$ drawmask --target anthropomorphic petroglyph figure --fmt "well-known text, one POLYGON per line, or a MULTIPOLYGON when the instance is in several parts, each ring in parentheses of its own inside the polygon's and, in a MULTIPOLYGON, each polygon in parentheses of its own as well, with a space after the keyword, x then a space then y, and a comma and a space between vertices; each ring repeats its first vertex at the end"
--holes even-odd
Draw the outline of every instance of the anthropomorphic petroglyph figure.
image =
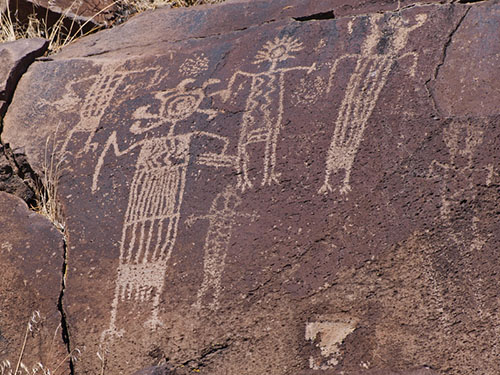
POLYGON ((472 241, 469 245, 478 251, 485 242, 473 234, 476 232, 478 219, 471 211, 468 220, 468 230, 464 230, 454 218, 454 211, 457 211, 458 219, 462 220, 464 217, 460 207, 463 202, 473 202, 476 198, 477 193, 476 184, 490 185, 493 169, 492 165, 480 167, 474 164, 474 157, 483 141, 483 129, 467 121, 454 120, 443 132, 443 137, 449 152, 449 161, 445 163, 433 160, 429 168, 429 177, 441 181, 441 196, 440 216, 449 227, 447 231, 452 240, 458 245, 463 245, 467 242, 472 241), (459 226, 460 230, 454 230, 453 225, 459 226), (465 239, 470 234, 473 238, 465 239))
POLYGON ((116 156, 121 156, 138 147, 140 151, 137 159, 135 172, 130 187, 129 196, 121 238, 119 263, 114 298, 112 304, 110 327, 102 334, 103 341, 108 336, 121 335, 117 325, 118 309, 121 301, 132 300, 151 302, 152 317, 147 323, 152 327, 160 326, 159 311, 160 298, 164 288, 166 266, 175 245, 186 180, 187 169, 190 161, 190 147, 193 136, 207 137, 224 145, 220 154, 207 153, 199 156, 198 164, 213 166, 234 166, 234 157, 224 155, 229 141, 223 137, 214 134, 203 132, 176 134, 175 129, 179 122, 187 119, 195 113, 205 114, 209 120, 216 116, 216 111, 200 108, 205 97, 204 88, 213 82, 206 82, 202 88, 187 89, 187 85, 194 81, 187 78, 175 88, 157 93, 155 97, 160 104, 157 114, 151 110, 152 104, 137 109, 133 115, 134 121, 130 129, 132 133, 141 134, 161 126, 169 126, 167 135, 159 137, 145 138, 120 151, 116 131, 110 135, 98 160, 94 174, 92 187, 93 191, 98 191, 98 179, 107 153, 111 148, 116 156))
MULTIPOLYGON (((79 109, 80 119, 78 123, 70 130, 63 143, 60 150, 61 155, 65 155, 69 143, 77 133, 83 133, 88 136, 81 151, 85 153, 96 150, 98 145, 92 142, 94 136, 101 125, 101 121, 104 115, 111 105, 116 105, 116 98, 115 94, 124 81, 127 76, 136 73, 144 73, 144 71, 132 71, 128 70, 123 67, 118 67, 113 64, 103 64, 97 74, 84 78, 93 81, 87 91, 81 106, 79 109)), ((146 69, 151 72, 152 76, 151 81, 156 82, 160 73, 160 68, 146 69)))
POLYGON ((231 77, 227 88, 219 93, 224 101, 228 100, 232 95, 242 87, 249 91, 240 128, 237 159, 238 187, 243 191, 253 186, 253 180, 250 176, 250 171, 255 170, 255 181, 262 175, 261 185, 269 185, 274 182, 279 184, 278 175, 275 170, 276 164, 276 153, 278 137, 281 130, 284 107, 283 102, 285 91, 285 73, 301 70, 311 73, 315 68, 315 64, 310 66, 280 67, 281 63, 295 58, 294 53, 303 50, 302 44, 291 37, 285 36, 266 43, 256 56, 253 64, 268 64, 267 70, 257 73, 238 71, 231 77), (251 165, 249 146, 258 143, 264 143, 263 169, 255 165, 251 165))
POLYGON ((331 92, 333 80, 339 64, 343 61, 352 59, 355 67, 346 87, 344 97, 341 103, 335 125, 333 137, 327 154, 325 176, 323 184, 318 193, 325 193, 333 191, 330 181, 332 174, 340 171, 344 171, 343 183, 339 191, 344 194, 350 191, 350 176, 355 157, 360 145, 367 122, 371 115, 381 92, 387 81, 389 73, 396 59, 408 56, 414 57, 414 64, 409 73, 414 73, 418 56, 413 52, 400 54, 407 44, 410 32, 422 26, 428 17, 424 14, 419 14, 412 25, 399 15, 395 15, 385 23, 381 25, 382 15, 374 15, 370 17, 371 33, 366 38, 359 54, 347 54, 342 56, 335 61, 331 70, 329 86, 326 92, 331 92))
MULTIPOLYGON (((439 188, 439 197, 441 201, 439 216, 441 220, 437 220, 435 225, 443 227, 441 231, 445 236, 441 245, 444 252, 449 251, 451 256, 447 261, 456 256, 460 257, 458 262, 453 261, 446 270, 446 277, 440 280, 439 285, 443 290, 443 294, 449 296, 460 295, 465 304, 473 309, 473 313, 464 311, 464 317, 475 319, 479 316, 482 321, 489 310, 488 283, 492 282, 491 276, 478 266, 478 262, 483 263, 491 230, 487 230, 490 221, 484 216, 489 210, 485 209, 486 203, 483 189, 489 186, 497 176, 492 164, 485 164, 479 154, 482 150, 485 134, 482 126, 475 121, 471 121, 467 119, 454 119, 443 131, 443 138, 448 154, 444 160, 432 160, 428 170, 428 178, 432 179, 439 188)), ((452 301, 445 300, 444 310, 453 311, 452 301)), ((450 326, 451 316, 445 325, 450 326)))
MULTIPOLYGON (((173 137, 152 138, 134 146, 141 146, 136 166, 136 170, 131 184, 120 244, 120 255, 109 332, 116 333, 116 319, 119 302, 132 299, 143 301, 152 301, 152 317, 149 323, 154 327, 160 324, 158 313, 159 300, 164 286, 164 277, 166 266, 175 244, 189 156, 190 135, 180 135, 173 137)), ((118 156, 129 151, 115 152, 118 156)), ((116 138, 111 140, 117 147, 116 138)))
POLYGON ((198 292, 195 307, 200 310, 205 303, 210 310, 217 310, 221 288, 221 279, 225 264, 225 260, 232 233, 232 231, 238 217, 253 217, 252 215, 239 212, 238 208, 241 203, 241 199, 236 190, 232 187, 228 187, 221 193, 217 195, 213 202, 207 215, 190 217, 186 222, 190 225, 199 220, 208 220, 209 224, 204 246, 204 274, 202 284, 198 292), (204 300, 210 299, 211 295, 211 302, 206 303, 204 300))

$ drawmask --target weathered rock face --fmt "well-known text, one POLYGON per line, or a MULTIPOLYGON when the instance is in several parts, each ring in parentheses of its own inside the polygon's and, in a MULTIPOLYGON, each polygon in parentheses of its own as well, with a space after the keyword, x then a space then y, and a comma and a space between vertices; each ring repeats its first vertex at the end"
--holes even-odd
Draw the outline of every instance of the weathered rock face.
POLYGON ((468 117, 473 116, 494 116, 498 114, 498 104, 500 100, 500 81, 492 78, 500 75, 500 57, 497 53, 499 42, 499 35, 493 31, 499 24, 498 20, 500 9, 496 6, 487 7, 482 6, 472 8, 455 34, 453 39, 466 41, 468 45, 461 45, 457 42, 450 45, 447 51, 446 59, 449 63, 440 67, 438 76, 435 83, 435 93, 436 103, 443 115, 468 117), (484 18, 487 22, 477 22, 484 18))
POLYGON ((499 171, 500 131, 496 92, 499 44, 494 35, 481 39, 488 50, 472 46, 479 33, 500 21, 499 3, 443 4, 323 2, 237 2, 188 10, 163 10, 138 16, 125 25, 81 40, 50 60, 35 63, 22 78, 6 117, 2 139, 25 152, 33 168, 42 172, 46 154, 63 165, 62 177, 57 181, 68 234, 68 274, 64 301, 71 347, 86 348, 75 368, 76 374, 126 374, 167 361, 168 366, 146 369, 142 373, 271 374, 496 374, 500 364, 498 353, 499 171), (486 71, 477 72, 467 52, 483 58, 486 71), (485 94, 475 78, 493 81, 485 94), (474 88, 474 96, 463 94, 455 87, 474 88))
POLYGON ((173 366, 164 365, 160 365, 162 366, 152 366, 138 371, 133 374, 134 375, 181 375, 184 373, 188 373, 192 372, 189 368, 185 368, 177 369, 171 367, 173 366))
POLYGON ((44 54, 48 46, 48 41, 41 39, 26 39, 13 42, 4 43, 0 44, 0 118, 3 117, 14 92, 16 85, 19 79, 33 61, 38 57, 44 54))
MULTIPOLYGON (((29 210, 26 204, 21 199, 0 191, 0 266, 2 270, 0 277, 0 298, 2 302, 0 312, 0 358, 7 359, 15 366, 22 347, 24 335, 34 311, 40 312, 31 323, 34 330, 29 335, 22 362, 31 370, 39 363, 53 370, 60 363, 59 371, 69 370, 64 362, 67 352, 61 337, 61 316, 58 310, 58 304, 62 285, 63 245, 63 237, 46 218, 29 210)), ((8 374, 8 370, 2 373, 8 374)))
MULTIPOLYGON (((0 191, 2 191, 16 196, 28 203, 36 204, 35 193, 33 189, 35 186, 30 187, 30 184, 22 177, 30 177, 28 172, 28 176, 26 176, 22 163, 18 162, 24 155, 18 155, 16 156, 8 146, 0 146, 0 191)), ((30 166, 26 162, 24 165, 30 166)))

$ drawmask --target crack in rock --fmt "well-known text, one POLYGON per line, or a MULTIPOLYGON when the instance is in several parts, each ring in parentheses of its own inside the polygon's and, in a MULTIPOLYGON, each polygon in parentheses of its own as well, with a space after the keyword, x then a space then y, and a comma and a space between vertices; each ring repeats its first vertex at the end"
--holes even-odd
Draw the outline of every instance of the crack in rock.
POLYGON ((293 17, 293 19, 300 22, 304 22, 318 20, 325 20, 334 19, 335 17, 334 12, 335 11, 331 10, 330 11, 318 13, 306 16, 297 17, 293 17))
MULTIPOLYGON (((25 201, 31 210, 38 212, 40 199, 40 195, 47 195, 47 189, 42 182, 42 180, 33 169, 28 162, 25 154, 20 153, 16 153, 10 148, 9 144, 2 144, 0 141, 0 190, 13 195, 17 196, 25 201)), ((62 232, 63 248, 63 260, 61 272, 61 287, 58 299, 57 308, 60 314, 61 320, 61 332, 62 338, 67 350, 70 370, 70 374, 74 375, 74 363, 72 355, 73 351, 71 347, 69 331, 69 327, 64 309, 64 302, 63 302, 66 285, 66 281, 68 258, 67 240, 64 232, 62 232)), ((54 226, 61 232, 59 225, 54 226)))
POLYGON ((182 363, 183 366, 196 367, 204 367, 204 361, 213 355, 219 352, 227 349, 230 345, 229 341, 221 343, 212 345, 202 351, 198 358, 188 360, 182 363))
POLYGON ((0 141, 0 190, 18 197, 25 201, 30 208, 36 207, 36 184, 33 172, 26 160, 25 156, 21 154, 15 154, 8 144, 2 144, 0 141))
POLYGON ((61 329, 62 339, 66 347, 69 357, 70 375, 75 375, 75 369, 74 362, 72 354, 74 350, 71 347, 69 328, 65 311, 64 310, 64 295, 66 287, 66 279, 68 268, 68 252, 67 241, 65 236, 63 236, 63 260, 62 269, 61 288, 58 300, 58 304, 57 307, 61 317, 61 329))
POLYGON ((440 68, 444 65, 447 55, 448 48, 451 44, 453 37, 459 29, 470 10, 472 7, 468 7, 455 26, 450 33, 443 47, 441 58, 435 69, 432 77, 428 79, 425 83, 425 87, 428 94, 432 102, 433 108, 436 114, 442 115, 439 109, 434 93, 433 88, 429 85, 436 81, 439 74, 440 68))
MULTIPOLYGON (((5 115, 14 95, 18 82, 36 58, 42 56, 47 50, 49 45, 49 41, 41 38, 35 38, 31 39, 23 39, 12 42, 0 43, 0 120, 5 115)), ((0 129, 1 134, 1 126, 0 129)))
POLYGON ((472 4, 481 2, 490 1, 488 0, 459 0, 458 3, 464 4, 468 3, 472 4))

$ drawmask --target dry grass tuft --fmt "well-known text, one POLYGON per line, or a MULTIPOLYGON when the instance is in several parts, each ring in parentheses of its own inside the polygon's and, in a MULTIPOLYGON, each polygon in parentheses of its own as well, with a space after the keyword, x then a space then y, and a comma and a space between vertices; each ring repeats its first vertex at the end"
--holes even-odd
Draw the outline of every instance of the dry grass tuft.
POLYGON ((64 11, 54 23, 49 24, 49 10, 47 9, 43 17, 37 14, 34 8, 32 15, 28 16, 27 22, 23 22, 17 18, 17 10, 12 11, 9 5, 9 1, 6 1, 7 6, 5 11, 0 13, 0 43, 14 41, 19 39, 34 38, 43 38, 49 40, 48 54, 55 53, 78 38, 89 34, 102 28, 98 27, 85 31, 93 20, 96 17, 108 10, 114 3, 105 8, 83 23, 78 24, 74 17, 70 17, 73 11, 73 6, 64 11), (71 19, 70 23, 67 22, 71 19))
MULTIPOLYGON (((26 345, 30 337, 34 337, 39 331, 43 319, 38 311, 34 311, 26 326, 23 340, 18 357, 17 357, 15 366, 13 366, 11 361, 5 359, 0 362, 0 375, 58 375, 58 372, 63 369, 62 365, 70 359, 76 361, 80 352, 77 348, 63 358, 63 359, 56 363, 52 369, 43 365, 41 362, 36 363, 34 366, 30 367, 24 364, 23 360, 25 353, 26 345)), ((52 361, 53 350, 56 344, 56 339, 60 326, 55 331, 50 347, 50 351, 47 360, 52 361)))
POLYGON ((43 168, 43 176, 36 182, 35 193, 37 204, 32 208, 37 212, 48 218, 53 223, 56 228, 64 234, 65 230, 65 223, 61 207, 57 199, 58 193, 59 180, 63 170, 62 166, 64 161, 63 155, 56 151, 56 144, 55 140, 57 136, 57 128, 51 143, 51 137, 47 137, 45 148, 43 168))
MULTIPOLYGON (((187 7, 204 4, 213 4, 222 2, 225 0, 117 0, 95 14, 88 20, 80 25, 75 20, 71 15, 78 14, 78 7, 73 6, 65 10, 54 24, 49 24, 48 20, 49 10, 47 9, 43 18, 33 8, 33 13, 29 16, 27 22, 20 21, 17 17, 17 9, 9 9, 9 1, 6 1, 7 7, 4 12, 0 11, 0 43, 26 38, 44 38, 49 40, 48 54, 52 54, 81 37, 87 35, 100 29, 104 26, 94 28, 88 31, 83 31, 89 28, 91 22, 101 15, 108 14, 112 9, 114 13, 109 19, 120 20, 114 24, 121 23, 133 15, 148 10, 156 9, 163 6, 180 7, 187 7), (72 20, 70 25, 67 24, 70 19, 72 20)), ((77 4, 77 0, 73 4, 77 4)))

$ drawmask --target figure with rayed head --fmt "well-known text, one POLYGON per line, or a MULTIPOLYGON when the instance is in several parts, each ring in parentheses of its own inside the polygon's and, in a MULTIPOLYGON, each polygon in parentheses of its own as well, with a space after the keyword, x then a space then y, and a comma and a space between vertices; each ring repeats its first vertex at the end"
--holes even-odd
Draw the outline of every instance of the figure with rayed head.
POLYGON ((279 175, 276 171, 276 157, 278 139, 283 123, 285 84, 285 74, 294 71, 304 71, 308 74, 315 70, 315 64, 308 66, 297 66, 287 67, 285 63, 296 58, 296 53, 303 50, 302 43, 290 36, 283 36, 267 42, 256 55, 253 64, 266 67, 261 71, 257 72, 239 71, 233 74, 226 89, 217 93, 225 102, 236 95, 237 91, 244 90, 248 92, 240 125, 236 168, 238 179, 238 188, 242 191, 253 187, 258 180, 262 186, 279 183, 279 175), (262 158, 258 155, 252 155, 252 147, 264 145, 262 158), (252 160, 252 156, 256 156, 255 160, 252 160))

